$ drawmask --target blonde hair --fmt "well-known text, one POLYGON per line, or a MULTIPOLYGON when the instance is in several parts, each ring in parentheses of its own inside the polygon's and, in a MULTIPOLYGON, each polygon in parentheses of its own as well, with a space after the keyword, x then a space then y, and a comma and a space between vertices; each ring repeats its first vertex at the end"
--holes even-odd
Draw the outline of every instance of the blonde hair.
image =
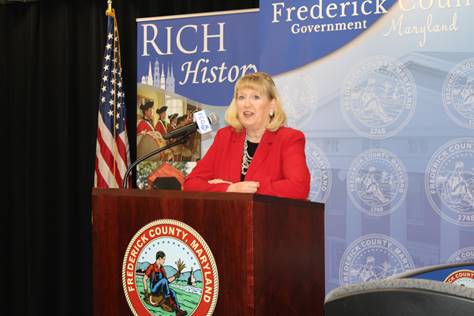
POLYGON ((270 121, 265 128, 271 131, 275 131, 286 124, 286 115, 283 110, 282 104, 275 85, 271 77, 267 74, 263 72, 256 72, 254 73, 248 74, 240 78, 235 85, 233 99, 225 113, 225 122, 237 130, 240 131, 243 127, 238 118, 238 113, 236 103, 237 95, 240 90, 249 88, 257 91, 267 96, 270 100, 274 100, 275 106, 273 116, 270 117, 270 121))

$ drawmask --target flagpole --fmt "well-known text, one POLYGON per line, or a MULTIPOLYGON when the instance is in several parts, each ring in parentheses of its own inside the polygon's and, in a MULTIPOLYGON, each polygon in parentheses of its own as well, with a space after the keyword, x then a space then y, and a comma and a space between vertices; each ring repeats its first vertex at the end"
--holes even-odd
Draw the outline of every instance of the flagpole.
POLYGON ((112 7, 112 0, 107 0, 108 7, 106 11, 106 15, 109 16, 115 16, 115 13, 112 7))
MULTIPOLYGON (((113 137, 114 141, 113 150, 113 158, 114 156, 113 165, 113 173, 114 179, 116 176, 116 163, 118 154, 118 150, 116 142, 116 127, 115 129, 116 123, 116 110, 117 112, 116 105, 116 87, 114 83, 113 87, 114 91, 114 96, 113 105, 114 103, 113 112, 114 117, 113 124, 113 137)), ((109 16, 114 18, 114 28, 113 32, 115 33, 116 25, 115 17, 115 13, 112 7, 112 0, 107 0, 107 4, 108 6, 106 12, 105 11, 106 16, 109 16)), ((116 43, 114 40, 113 47, 113 58, 114 62, 113 63, 114 82, 115 82, 116 70, 116 64, 115 59, 116 61, 115 51, 116 43)), ((114 33, 114 37, 115 39, 115 35, 114 33)))
MULTIPOLYGON (((116 89, 116 70, 117 65, 116 50, 118 44, 114 39, 113 48, 113 83, 114 81, 113 88, 114 91, 113 96, 113 117, 114 115, 113 124, 113 137, 114 141, 113 152, 114 159, 113 168, 113 173, 114 179, 116 176, 116 170, 117 160, 120 155, 118 151, 116 139, 117 135, 116 134, 116 116, 117 112, 116 89)), ((114 9, 112 7, 112 0, 107 0, 108 7, 106 11, 106 16, 113 17, 114 21, 114 25, 113 30, 115 39, 116 35, 116 29, 117 25, 116 20, 114 9)))

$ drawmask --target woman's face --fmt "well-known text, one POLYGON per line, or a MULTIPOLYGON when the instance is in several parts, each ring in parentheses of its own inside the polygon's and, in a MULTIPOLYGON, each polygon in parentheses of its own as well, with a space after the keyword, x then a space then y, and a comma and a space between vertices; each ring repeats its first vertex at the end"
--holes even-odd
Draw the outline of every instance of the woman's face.
POLYGON ((245 88, 237 91, 236 102, 238 117, 240 122, 245 129, 258 131, 259 130, 265 129, 270 120, 270 113, 274 112, 275 104, 275 100, 270 98, 265 94, 251 88, 245 88))

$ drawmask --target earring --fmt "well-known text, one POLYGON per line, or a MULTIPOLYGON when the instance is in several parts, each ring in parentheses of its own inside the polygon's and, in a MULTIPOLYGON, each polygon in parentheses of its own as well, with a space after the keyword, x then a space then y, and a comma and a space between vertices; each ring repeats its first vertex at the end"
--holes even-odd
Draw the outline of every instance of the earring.
POLYGON ((269 113, 270 118, 273 118, 274 116, 274 112, 273 111, 269 113))

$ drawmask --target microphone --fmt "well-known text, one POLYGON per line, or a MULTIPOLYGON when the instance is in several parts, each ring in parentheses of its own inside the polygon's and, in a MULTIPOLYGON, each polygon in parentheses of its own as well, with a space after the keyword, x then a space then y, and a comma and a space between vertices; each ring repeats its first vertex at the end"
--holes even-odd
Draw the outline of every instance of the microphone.
POLYGON ((217 124, 218 120, 217 114, 211 113, 207 117, 204 110, 193 113, 193 123, 188 124, 184 126, 178 128, 170 132, 163 136, 164 139, 167 140, 185 135, 189 135, 197 131, 201 134, 205 134, 213 130, 211 126, 217 124))
POLYGON ((197 131, 203 134, 212 131, 211 125, 215 125, 218 121, 218 117, 215 113, 210 113, 209 116, 206 116, 205 112, 206 111, 203 110, 193 113, 193 119, 195 122, 179 128, 163 136, 167 140, 171 138, 176 138, 173 142, 166 145, 140 157, 135 161, 128 167, 124 176, 123 183, 122 185, 124 189, 128 188, 128 178, 130 173, 135 166, 141 162, 163 151, 171 148, 177 145, 184 144, 186 141, 188 136, 193 133, 197 131))

